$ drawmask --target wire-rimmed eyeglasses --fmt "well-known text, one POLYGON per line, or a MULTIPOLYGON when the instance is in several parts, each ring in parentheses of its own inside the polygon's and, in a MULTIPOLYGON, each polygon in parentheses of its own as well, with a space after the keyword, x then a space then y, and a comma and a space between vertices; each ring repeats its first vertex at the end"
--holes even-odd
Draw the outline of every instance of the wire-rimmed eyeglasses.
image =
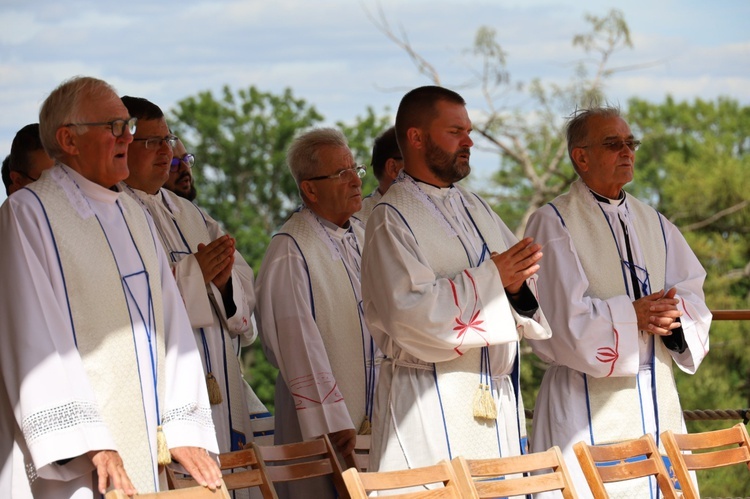
POLYGON ((313 181, 329 179, 338 179, 340 183, 345 183, 351 181, 354 177, 363 178, 366 174, 366 167, 363 165, 357 165, 343 169, 331 175, 313 177, 305 180, 313 181))
POLYGON ((593 146, 599 146, 603 147, 612 152, 618 152, 622 150, 623 146, 627 146, 630 151, 636 151, 640 146, 642 142, 639 140, 630 139, 626 140, 617 140, 609 141, 599 144, 592 144, 580 146, 578 147, 583 148, 587 148, 593 146))
POLYGON ((184 163, 189 169, 192 168, 195 162, 195 156, 188 153, 181 157, 173 157, 170 164, 170 172, 174 173, 175 172, 179 171, 180 165, 184 163))
POLYGON ((128 129, 130 134, 133 135, 136 131, 138 118, 132 117, 126 120, 124 119, 118 119, 107 122, 96 122, 72 123, 64 124, 63 127, 80 126, 109 126, 114 137, 118 137, 122 136, 126 128, 128 129))
POLYGON ((139 141, 144 142, 144 147, 147 149, 156 148, 160 148, 161 144, 166 142, 169 147, 172 148, 177 144, 178 137, 172 135, 168 135, 160 138, 159 137, 143 138, 134 138, 133 141, 139 141))

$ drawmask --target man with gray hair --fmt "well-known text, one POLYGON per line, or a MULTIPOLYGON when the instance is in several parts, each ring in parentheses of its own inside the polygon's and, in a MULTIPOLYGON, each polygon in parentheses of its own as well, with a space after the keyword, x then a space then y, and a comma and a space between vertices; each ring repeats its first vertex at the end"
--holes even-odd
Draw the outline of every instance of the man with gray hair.
POLYGON ((43 172, 40 179, 10 197, 0 209, 0 330, 5 334, 0 362, 0 497, 94 498, 111 487, 123 489, 128 495, 167 489, 162 466, 174 458, 203 485, 215 489, 222 481, 217 462, 205 451, 218 452, 200 360, 184 305, 149 217, 134 200, 111 188, 128 175, 127 150, 137 126, 113 88, 107 82, 88 77, 76 77, 61 84, 43 103, 40 113, 41 140, 48 154, 56 160, 56 166, 43 172))
MULTIPOLYGON (((529 341, 535 353, 548 364, 536 402, 531 442, 533 451, 543 451, 556 444, 561 448, 579 492, 589 490, 572 448, 574 443, 603 444, 635 438, 649 432, 658 441, 663 430, 686 431, 672 369, 673 362, 683 371, 693 375, 709 350, 710 313, 702 289, 706 273, 678 229, 657 211, 622 190, 633 179, 636 150, 641 146, 617 108, 605 107, 576 111, 567 124, 568 153, 578 177, 568 191, 531 215, 525 232, 543 245, 545 263, 538 272, 539 299, 543 309, 553 311, 549 318, 554 335, 547 341, 529 341)), ((607 484, 611 497, 651 497, 657 494, 655 482, 644 479, 639 483, 607 484)))
MULTIPOLYGON (((360 285, 360 268, 363 231, 361 225, 349 219, 361 206, 361 180, 366 168, 356 164, 345 137, 337 129, 324 128, 310 131, 298 137, 289 148, 287 162, 298 187, 303 203, 271 240, 256 281, 256 317, 264 348, 269 359, 281 371, 276 386, 276 444, 313 439, 326 433, 343 457, 352 453, 358 428, 368 431, 372 405, 372 396, 376 381, 376 358, 379 354, 371 339, 362 316, 360 285)), ((289 497, 336 497, 331 482, 288 492, 289 497)))

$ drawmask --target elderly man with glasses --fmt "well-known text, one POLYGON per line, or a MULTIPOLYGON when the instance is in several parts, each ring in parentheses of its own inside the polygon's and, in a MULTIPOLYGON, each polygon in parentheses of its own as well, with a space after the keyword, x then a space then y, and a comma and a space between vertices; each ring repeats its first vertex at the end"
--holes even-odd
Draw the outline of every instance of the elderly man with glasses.
MULTIPOLYGON (((525 231, 543 245, 545 262, 539 271, 539 298, 543 308, 548 311, 554 336, 545 342, 529 342, 537 355, 552 366, 546 371, 536 403, 531 448, 538 452, 556 444, 561 448, 579 490, 589 490, 572 448, 577 441, 597 444, 636 438, 648 432, 658 441, 663 430, 686 431, 672 370, 673 361, 684 372, 694 374, 708 351, 711 317, 702 288, 706 273, 678 229, 654 209, 622 190, 633 179, 636 151, 640 144, 616 108, 603 107, 576 111, 567 124, 567 148, 578 178, 569 191, 533 213, 525 231)), ((612 497, 649 497, 649 481, 644 479, 637 490, 630 480, 626 487, 608 486, 612 497)), ((655 481, 650 489, 650 496, 657 494, 655 481)))
MULTIPOLYGON (((256 318, 267 356, 280 371, 276 386, 276 443, 288 443, 311 439, 327 434, 339 452, 345 456, 352 453, 358 429, 368 431, 380 354, 371 339, 362 315, 360 285, 360 268, 363 228, 352 216, 362 205, 361 189, 365 168, 355 163, 346 139, 337 129, 323 128, 313 130, 297 137, 287 152, 287 163, 301 195, 303 206, 294 213, 272 239, 258 274, 256 318)), ((328 480, 296 490, 283 490, 280 495, 297 498, 312 497, 323 499, 335 497, 332 483, 328 480)))
POLYGON ((208 451, 218 453, 207 392, 200 384, 200 357, 190 331, 188 316, 151 222, 137 202, 111 188, 128 175, 127 152, 137 125, 113 88, 103 81, 82 76, 64 82, 47 97, 40 110, 40 135, 46 151, 57 163, 37 181, 10 196, 0 209, 0 330, 3 334, 0 367, 0 497, 98 498, 110 487, 123 489, 128 495, 167 488, 162 466, 173 458, 211 489, 220 484, 221 472, 208 451))
POLYGON ((243 378, 238 358, 241 347, 251 344, 256 335, 250 318, 255 304, 253 271, 236 250, 234 239, 223 232, 218 223, 192 203, 161 187, 167 179, 173 164, 173 147, 177 147, 178 139, 170 133, 163 113, 158 106, 143 98, 125 96, 121 99, 131 115, 138 118, 138 129, 128 151, 129 176, 120 186, 146 209, 153 218, 162 245, 171 263, 178 287, 185 303, 202 360, 220 452, 227 452, 240 449, 253 438, 247 395, 252 391, 243 378))

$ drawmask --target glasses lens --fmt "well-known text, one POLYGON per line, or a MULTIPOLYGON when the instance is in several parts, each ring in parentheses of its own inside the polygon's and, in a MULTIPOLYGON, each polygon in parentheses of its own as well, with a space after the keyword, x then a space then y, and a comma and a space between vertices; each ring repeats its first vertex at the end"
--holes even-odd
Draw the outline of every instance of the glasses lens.
POLYGON ((120 137, 123 133, 124 126, 125 122, 124 120, 114 120, 114 121, 110 123, 112 134, 116 137, 120 137))
POLYGON ((177 137, 175 136, 169 136, 164 139, 168 145, 172 148, 176 145, 177 139, 177 137))
POLYGON ((186 154, 183 158, 183 160, 188 166, 192 168, 194 166, 195 160, 195 156, 192 154, 186 154))
POLYGON ((363 165, 359 165, 356 169, 356 173, 359 178, 362 178, 366 176, 366 167, 363 165))
POLYGON ((137 121, 139 120, 135 117, 131 117, 127 122, 127 126, 131 135, 135 134, 137 126, 137 121))

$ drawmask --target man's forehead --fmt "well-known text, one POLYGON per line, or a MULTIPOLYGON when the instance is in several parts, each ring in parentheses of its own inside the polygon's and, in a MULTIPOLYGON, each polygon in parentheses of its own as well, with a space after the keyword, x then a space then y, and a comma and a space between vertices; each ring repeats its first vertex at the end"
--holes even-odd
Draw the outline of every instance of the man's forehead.
POLYGON ((169 132, 168 126, 164 117, 156 119, 139 119, 137 125, 136 133, 138 136, 151 135, 162 137, 169 132))
POLYGON ((589 125, 589 134, 603 138, 614 137, 614 138, 623 136, 625 137, 632 136, 632 133, 627 123, 620 117, 615 116, 609 117, 597 117, 593 117, 589 125))

